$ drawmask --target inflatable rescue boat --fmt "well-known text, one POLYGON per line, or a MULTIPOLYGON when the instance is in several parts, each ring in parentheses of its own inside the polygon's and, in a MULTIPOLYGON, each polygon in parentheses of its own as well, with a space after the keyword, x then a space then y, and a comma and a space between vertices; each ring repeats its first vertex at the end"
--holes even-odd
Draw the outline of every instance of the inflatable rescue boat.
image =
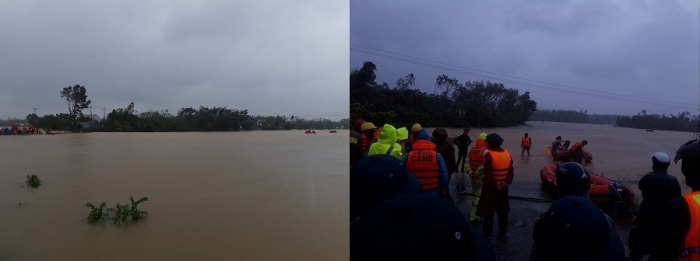
MULTIPOLYGON (((589 192, 589 197, 592 202, 602 208, 612 208, 621 204, 628 205, 633 205, 635 200, 635 194, 633 189, 626 185, 621 184, 600 176, 591 173, 591 186, 589 192)), ((542 168, 540 175, 543 186, 547 189, 558 194, 558 189, 556 183, 556 178, 555 171, 557 167, 557 163, 550 163, 542 168)))
MULTIPOLYGON (((557 156, 555 159, 559 160, 564 162, 569 161, 569 155, 570 151, 568 150, 557 150, 557 156)), ((592 153, 588 152, 590 151, 582 150, 583 151, 585 163, 590 163, 592 160, 592 153)), ((547 155, 551 155, 551 149, 549 146, 545 148, 545 152, 547 155)))

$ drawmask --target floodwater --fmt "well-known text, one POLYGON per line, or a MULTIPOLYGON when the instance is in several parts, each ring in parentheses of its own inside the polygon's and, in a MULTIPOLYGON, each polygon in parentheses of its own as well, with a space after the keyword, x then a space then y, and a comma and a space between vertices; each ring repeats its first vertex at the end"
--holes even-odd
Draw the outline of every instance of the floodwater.
MULTIPOLYGON (((694 138, 693 133, 670 131, 660 131, 648 132, 644 130, 614 127, 607 125, 530 121, 521 126, 506 128, 471 128, 470 136, 474 142, 480 132, 488 133, 497 132, 504 140, 503 147, 511 153, 514 165, 514 182, 509 193, 530 197, 544 197, 541 191, 539 173, 542 167, 552 162, 551 158, 545 152, 545 148, 549 146, 557 136, 562 136, 562 141, 570 140, 571 144, 584 139, 590 142, 583 148, 593 154, 593 162, 584 166, 592 172, 631 186, 640 198, 637 182, 652 169, 651 155, 659 151, 667 153, 673 160, 676 150, 687 141, 694 138), (528 133, 532 140, 531 156, 520 156, 521 152, 520 143, 524 133, 528 133)), ((679 164, 670 163, 669 173, 677 178, 681 185, 683 194, 691 190, 684 184, 684 180, 679 164)), ((462 133, 462 129, 449 128, 448 133, 452 138, 462 133)), ((430 134, 434 129, 428 128, 430 134)))
POLYGON ((0 136, 0 256, 0 260, 307 260, 346 260, 349 255, 348 167, 347 130, 332 134, 321 131, 315 135, 307 135, 300 131, 256 131, 251 132, 185 133, 102 133, 18 136, 0 136), (140 209, 148 211, 149 217, 120 225, 113 225, 109 220, 96 224, 87 223, 88 208, 82 206, 89 201, 96 205, 105 200, 109 206, 128 202, 130 196, 137 198, 147 195, 150 199, 140 205, 140 209), (40 176, 43 184, 37 188, 27 187, 25 175, 40 176))

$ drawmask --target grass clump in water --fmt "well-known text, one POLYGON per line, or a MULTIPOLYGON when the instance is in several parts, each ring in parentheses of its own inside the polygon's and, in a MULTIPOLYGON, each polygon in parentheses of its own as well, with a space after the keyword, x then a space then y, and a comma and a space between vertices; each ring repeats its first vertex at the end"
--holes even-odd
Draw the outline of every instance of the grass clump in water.
MULTIPOLYGON (((138 205, 143 202, 148 200, 148 197, 142 197, 138 200, 134 200, 133 195, 130 199, 130 203, 124 204, 117 203, 114 208, 108 208, 107 211, 113 212, 114 215, 111 218, 112 223, 116 225, 127 222, 130 216, 132 221, 140 219, 148 216, 148 212, 138 208, 138 205)), ((85 207, 91 208, 91 212, 89 213, 88 218, 89 223, 97 222, 105 217, 109 217, 108 213, 103 212, 103 208, 107 205, 104 201, 99 207, 96 207, 90 203, 86 203, 85 207)))
POLYGON ((32 187, 35 188, 41 185, 41 180, 34 174, 30 176, 28 175, 26 176, 27 180, 27 184, 32 187))
POLYGON ((104 212, 104 208, 106 207, 106 202, 103 202, 98 206, 97 207, 90 203, 87 203, 83 206, 90 208, 91 210, 87 218, 89 223, 94 223, 101 220, 106 216, 108 216, 108 214, 104 212))

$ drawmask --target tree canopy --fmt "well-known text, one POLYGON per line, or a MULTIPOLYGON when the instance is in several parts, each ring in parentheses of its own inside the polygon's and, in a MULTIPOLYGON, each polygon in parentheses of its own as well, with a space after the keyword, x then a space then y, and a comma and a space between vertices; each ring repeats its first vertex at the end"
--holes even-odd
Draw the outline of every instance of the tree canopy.
POLYGON ((504 84, 479 81, 469 81, 461 83, 455 78, 444 74, 437 76, 433 94, 429 94, 421 91, 415 87, 415 76, 411 73, 397 80, 395 88, 389 88, 387 83, 377 84, 376 79, 376 66, 371 62, 365 62, 361 68, 350 72, 351 119, 357 119, 361 118, 376 124, 390 123, 399 126, 408 126, 417 122, 425 126, 460 127, 468 126, 489 127, 502 127, 523 124, 536 109, 536 102, 530 99, 529 91, 521 95, 517 89, 506 88, 504 84))

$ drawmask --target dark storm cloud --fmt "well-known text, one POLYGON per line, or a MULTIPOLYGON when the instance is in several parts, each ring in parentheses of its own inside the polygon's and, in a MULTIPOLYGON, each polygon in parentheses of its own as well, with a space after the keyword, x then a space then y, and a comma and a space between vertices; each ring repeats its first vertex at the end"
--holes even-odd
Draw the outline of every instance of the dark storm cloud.
MULTIPOLYGON (((419 88, 432 93, 436 76, 444 73, 460 80, 489 80, 504 83, 509 87, 531 92, 531 97, 538 102, 540 108, 584 109, 594 113, 633 114, 645 109, 654 113, 677 113, 684 110, 698 115, 699 91, 699 18, 697 1, 517 1, 513 0, 493 1, 440 1, 427 3, 415 1, 373 1, 357 0, 351 2, 351 43, 354 44, 499 74, 490 77, 461 73, 469 69, 457 68, 459 72, 419 65, 351 50, 351 69, 358 69, 364 61, 372 61, 378 66, 378 81, 394 86, 395 80, 409 73, 415 73, 419 88), (555 91, 526 84, 498 79, 502 75, 512 76, 569 86, 577 90, 590 89, 589 93, 598 94, 608 92, 672 101, 691 108, 679 108, 636 102, 631 103, 555 91)), ((552 86, 563 90, 568 87, 552 86)))
POLYGON ((66 103, 58 94, 62 87, 77 84, 85 85, 94 110, 121 108, 133 101, 140 112, 155 109, 169 109, 173 114, 182 107, 219 106, 249 110, 251 114, 288 113, 304 114, 311 117, 315 114, 348 114, 347 88, 348 48, 348 2, 328 3, 324 1, 147 1, 122 1, 103 3, 75 1, 48 2, 30 1, 4 1, 0 7, 0 117, 24 117, 37 107, 39 115, 65 112, 66 103))

